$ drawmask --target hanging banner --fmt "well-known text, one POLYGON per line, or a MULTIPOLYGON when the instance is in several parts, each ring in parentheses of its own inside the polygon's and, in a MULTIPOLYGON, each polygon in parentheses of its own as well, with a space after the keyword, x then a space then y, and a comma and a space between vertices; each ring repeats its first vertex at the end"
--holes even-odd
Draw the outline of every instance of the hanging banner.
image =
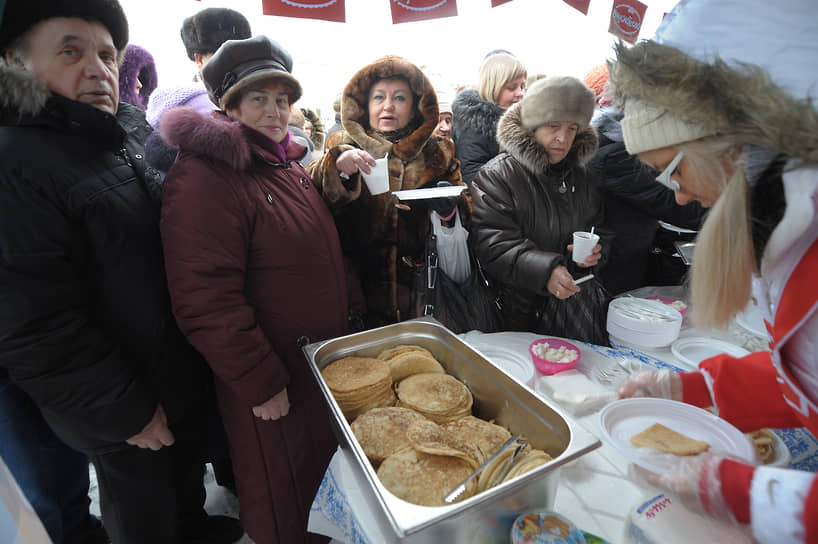
POLYGON ((509 2, 513 0, 491 0, 491 7, 496 7, 509 2))
POLYGON ((562 0, 567 4, 573 7, 585 15, 587 15, 589 7, 590 0, 562 0))
POLYGON ((393 24, 448 17, 457 15, 456 0, 390 0, 390 4, 393 24))
POLYGON ((266 15, 300 18, 325 20, 336 22, 345 22, 345 0, 262 0, 262 13, 266 15))
POLYGON ((610 19, 609 32, 632 44, 637 40, 647 6, 636 0, 614 0, 610 19))

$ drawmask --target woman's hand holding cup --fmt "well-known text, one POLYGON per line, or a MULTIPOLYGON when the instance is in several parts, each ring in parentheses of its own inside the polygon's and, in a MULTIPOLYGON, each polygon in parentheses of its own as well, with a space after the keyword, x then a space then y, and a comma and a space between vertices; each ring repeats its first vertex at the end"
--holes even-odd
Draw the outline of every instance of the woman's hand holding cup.
POLYGON ((348 176, 355 174, 360 170, 367 174, 371 173, 371 168, 376 165, 375 159, 366 151, 358 148, 345 151, 336 159, 336 168, 348 176))
POLYGON ((599 235, 592 233, 579 231, 573 233, 573 244, 568 244, 567 249, 572 252, 572 257, 575 263, 580 267, 587 268, 597 265, 601 257, 601 245, 597 243, 599 240, 599 235))

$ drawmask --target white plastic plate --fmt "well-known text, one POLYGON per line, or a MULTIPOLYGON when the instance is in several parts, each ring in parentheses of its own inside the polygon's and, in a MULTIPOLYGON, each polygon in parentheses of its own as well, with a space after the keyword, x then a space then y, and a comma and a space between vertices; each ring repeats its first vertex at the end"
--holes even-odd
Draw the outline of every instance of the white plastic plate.
POLYGON ((729 453, 751 464, 757 463, 755 446, 747 436, 726 421, 701 408, 679 402, 664 399, 646 398, 633 398, 612 402, 602 409, 599 416, 602 439, 617 450, 628 460, 652 472, 662 472, 670 468, 669 457, 650 448, 638 447, 631 444, 630 438, 654 424, 658 423, 697 440, 701 440, 710 443, 710 451, 729 453))
POLYGON ((437 187, 418 189, 395 191, 393 193, 398 199, 403 201, 410 200, 442 198, 454 197, 459 196, 462 191, 468 187, 465 185, 452 185, 454 186, 437 187))
POLYGON ((527 352, 521 353, 508 347, 481 343, 477 342, 470 342, 473 347, 481 352, 490 362, 506 371, 523 384, 533 387, 535 375, 535 369, 532 361, 527 352))
POLYGON ((676 340, 671 347, 671 351, 680 363, 689 369, 694 370, 698 369, 698 364, 704 360, 725 353, 735 357, 742 357, 748 355, 750 352, 743 348, 731 343, 711 338, 701 337, 687 337, 676 340))

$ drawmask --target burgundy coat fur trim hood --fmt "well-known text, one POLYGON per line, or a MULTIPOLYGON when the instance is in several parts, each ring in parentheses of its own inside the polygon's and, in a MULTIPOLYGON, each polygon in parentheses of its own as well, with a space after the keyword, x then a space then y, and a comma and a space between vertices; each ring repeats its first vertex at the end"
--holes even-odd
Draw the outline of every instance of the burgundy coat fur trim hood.
MULTIPOLYGON (((170 110, 163 115, 160 130, 161 137, 169 145, 183 151, 188 151, 227 163, 233 170, 246 170, 252 163, 253 154, 258 152, 254 145, 243 135, 241 122, 233 119, 221 112, 216 111, 209 115, 204 115, 190 107, 178 107, 170 110)), ((305 147, 291 140, 286 150, 287 160, 297 160, 304 155, 305 147)))

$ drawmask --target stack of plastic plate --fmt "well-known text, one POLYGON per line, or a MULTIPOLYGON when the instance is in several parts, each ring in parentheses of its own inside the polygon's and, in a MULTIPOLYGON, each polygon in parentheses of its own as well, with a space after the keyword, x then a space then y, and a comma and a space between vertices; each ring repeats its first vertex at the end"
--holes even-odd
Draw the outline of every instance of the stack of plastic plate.
POLYGON ((682 316, 680 312, 670 306, 658 301, 632 297, 623 297, 612 300, 609 306, 607 316, 607 332, 616 340, 620 340, 624 343, 649 348, 668 346, 678 338, 682 323, 682 316))

